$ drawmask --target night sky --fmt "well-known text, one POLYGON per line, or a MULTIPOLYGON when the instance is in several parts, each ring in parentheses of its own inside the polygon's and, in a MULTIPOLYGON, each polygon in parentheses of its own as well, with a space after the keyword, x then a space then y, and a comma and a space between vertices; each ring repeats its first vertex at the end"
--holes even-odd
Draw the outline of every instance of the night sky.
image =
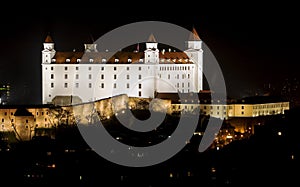
POLYGON ((219 62, 224 74, 229 96, 236 97, 243 97, 263 89, 264 84, 271 83, 275 88, 280 88, 284 79, 293 78, 300 80, 299 66, 300 36, 299 20, 300 14, 296 5, 288 4, 270 4, 266 5, 256 4, 253 0, 251 4, 236 5, 203 4, 196 6, 191 4, 170 6, 166 2, 164 5, 155 3, 149 6, 142 5, 138 8, 130 4, 124 4, 97 6, 91 3, 75 7, 62 7, 54 4, 47 6, 32 5, 20 10, 10 7, 2 7, 1 15, 0 56, 0 84, 10 83, 13 94, 13 100, 23 104, 41 104, 41 52, 46 34, 50 33, 55 43, 56 51, 82 50, 84 42, 92 35, 95 40, 107 32, 120 26, 139 21, 163 21, 176 24, 190 30, 195 27, 200 37, 209 47, 219 62), (6 8, 10 14, 3 13, 6 8))

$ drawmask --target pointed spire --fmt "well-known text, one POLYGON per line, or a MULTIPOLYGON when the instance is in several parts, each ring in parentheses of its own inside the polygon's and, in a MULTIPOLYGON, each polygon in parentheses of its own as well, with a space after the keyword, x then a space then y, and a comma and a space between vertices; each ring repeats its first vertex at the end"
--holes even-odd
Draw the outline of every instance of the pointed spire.
POLYGON ((191 32, 189 37, 189 41, 200 41, 201 40, 195 28, 194 26, 191 32))
POLYGON ((54 43, 54 40, 53 42, 51 35, 50 37, 50 33, 49 32, 45 40, 45 43, 54 43))
POLYGON ((148 42, 153 42, 157 43, 155 38, 153 34, 151 32, 151 34, 148 39, 148 42))
POLYGON ((94 37, 93 38, 92 34, 90 34, 90 40, 91 44, 95 42, 94 37))

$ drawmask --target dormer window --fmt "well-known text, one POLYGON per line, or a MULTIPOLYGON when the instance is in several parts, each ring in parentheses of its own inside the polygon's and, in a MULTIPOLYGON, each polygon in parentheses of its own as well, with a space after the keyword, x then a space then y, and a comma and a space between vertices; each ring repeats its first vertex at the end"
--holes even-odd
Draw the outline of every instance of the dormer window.
POLYGON ((132 59, 130 58, 128 58, 128 62, 131 63, 132 61, 132 59))
POLYGON ((139 59, 139 62, 143 62, 143 59, 139 59))
POLYGON ((53 59, 50 61, 55 63, 56 61, 56 59, 53 59))
POLYGON ((81 62, 81 59, 76 59, 76 62, 79 63, 81 62))
POLYGON ((104 57, 102 60, 102 63, 105 63, 106 61, 106 59, 104 57))
POLYGON ((171 60, 172 59, 167 59, 167 62, 170 62, 171 60))
POLYGON ((116 57, 115 62, 118 63, 119 61, 118 57, 117 59, 116 57))
POLYGON ((93 59, 89 59, 89 62, 92 63, 93 63, 94 60, 93 59))
POLYGON ((68 59, 67 57, 66 62, 68 62, 69 64, 70 60, 69 57, 68 59))

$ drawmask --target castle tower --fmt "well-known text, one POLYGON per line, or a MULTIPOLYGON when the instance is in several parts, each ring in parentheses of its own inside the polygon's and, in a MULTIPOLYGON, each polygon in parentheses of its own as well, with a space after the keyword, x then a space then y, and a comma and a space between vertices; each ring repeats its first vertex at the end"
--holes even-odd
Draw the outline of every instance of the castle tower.
POLYGON ((51 62, 51 60, 54 56, 56 52, 54 48, 54 43, 50 35, 48 34, 43 44, 44 48, 42 52, 42 63, 45 64, 50 64, 51 62))
POLYGON ((49 68, 51 68, 47 66, 51 66, 52 58, 55 56, 56 52, 54 48, 54 42, 49 34, 48 34, 43 44, 44 48, 42 51, 42 100, 43 104, 45 104, 47 103, 47 99, 46 99, 49 92, 48 84, 49 85, 51 84, 48 79, 47 76, 50 76, 49 72, 49 68))
POLYGON ((202 42, 195 28, 193 28, 190 34, 189 38, 187 42, 187 50, 184 51, 188 56, 196 65, 197 70, 194 73, 195 80, 194 85, 198 93, 201 90, 203 90, 203 57, 202 42))
POLYGON ((159 50, 157 49, 158 43, 157 43, 155 38, 153 34, 152 33, 149 37, 148 42, 146 42, 146 50, 144 52, 145 63, 159 63, 159 50))

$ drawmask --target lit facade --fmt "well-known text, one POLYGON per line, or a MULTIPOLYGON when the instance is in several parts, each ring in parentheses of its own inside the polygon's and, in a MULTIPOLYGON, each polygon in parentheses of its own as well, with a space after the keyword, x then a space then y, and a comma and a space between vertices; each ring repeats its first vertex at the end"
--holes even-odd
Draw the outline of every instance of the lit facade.
POLYGON ((187 43, 187 49, 183 52, 159 50, 158 44, 152 34, 146 44, 146 48, 143 52, 137 51, 127 52, 129 51, 119 51, 113 54, 107 51, 98 53, 97 44, 84 44, 85 50, 82 52, 61 52, 55 50, 54 43, 50 36, 47 36, 42 53, 42 100, 43 104, 54 103, 58 96, 61 100, 71 98, 77 98, 76 102, 72 99, 72 103, 82 103, 98 100, 111 97, 122 94, 126 94, 130 97, 154 98, 156 92, 169 93, 175 93, 180 92, 184 93, 193 92, 199 92, 202 88, 202 79, 203 59, 202 42, 197 33, 194 29, 187 43))

